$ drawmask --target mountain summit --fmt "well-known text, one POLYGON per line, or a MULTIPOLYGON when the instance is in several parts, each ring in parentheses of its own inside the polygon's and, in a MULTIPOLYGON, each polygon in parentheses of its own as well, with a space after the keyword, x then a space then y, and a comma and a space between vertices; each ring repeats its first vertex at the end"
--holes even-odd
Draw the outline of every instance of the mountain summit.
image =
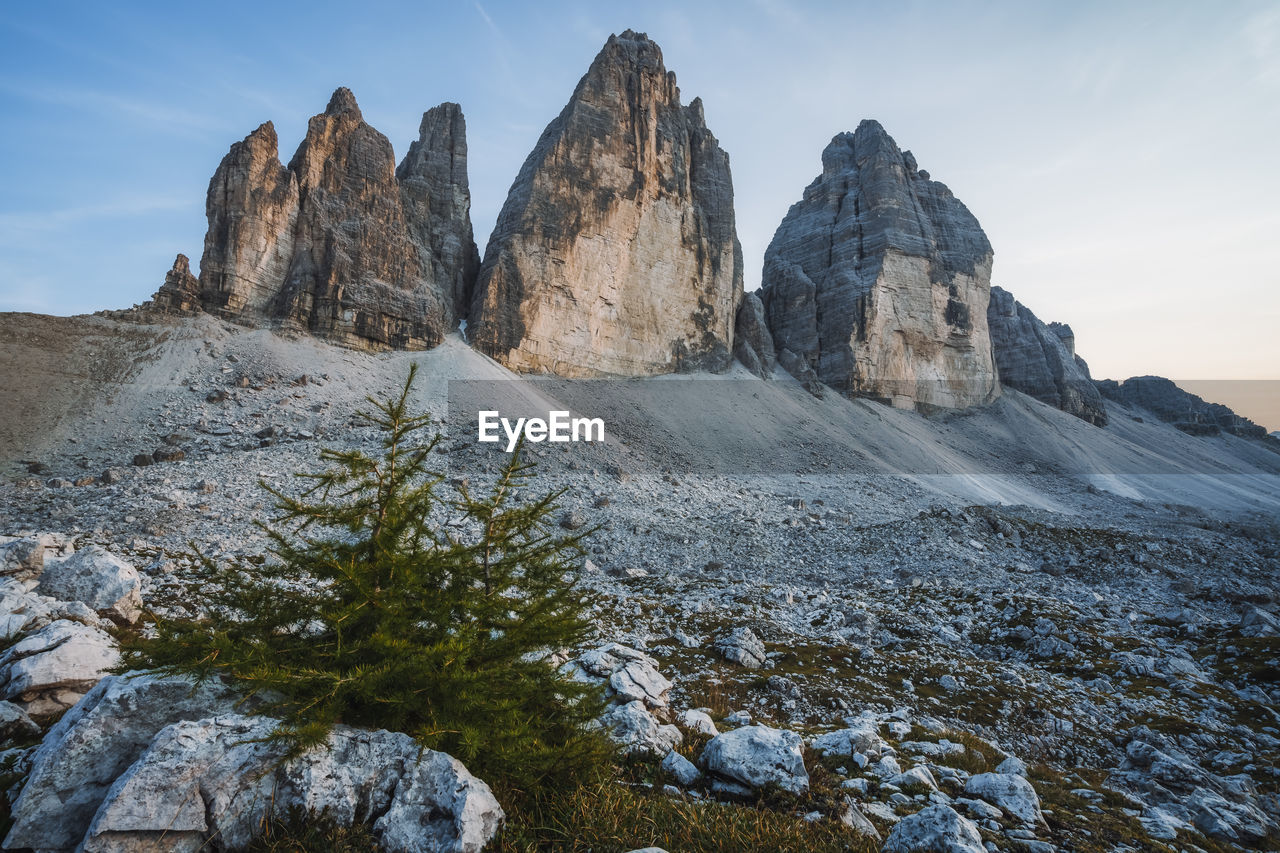
POLYGON ((180 261, 156 297, 158 307, 187 311, 201 309, 243 325, 272 325, 309 332, 344 345, 360 348, 424 349, 437 345, 455 324, 468 296, 479 261, 472 234, 466 164, 465 123, 458 105, 445 103, 424 114, 419 137, 397 170, 390 141, 365 122, 352 91, 339 87, 324 112, 311 118, 306 137, 286 168, 279 160, 276 131, 269 121, 230 148, 211 180, 206 205, 208 226, 198 285, 194 289, 180 261))
POLYGON ((660 48, 644 34, 628 31, 610 37, 558 117, 548 125, 514 181, 486 251, 470 316, 471 340, 476 347, 516 371, 566 376, 647 375, 702 369, 721 371, 731 364, 734 318, 742 292, 742 256, 736 233, 729 159, 706 126, 700 100, 682 107, 675 75, 665 69, 660 48))

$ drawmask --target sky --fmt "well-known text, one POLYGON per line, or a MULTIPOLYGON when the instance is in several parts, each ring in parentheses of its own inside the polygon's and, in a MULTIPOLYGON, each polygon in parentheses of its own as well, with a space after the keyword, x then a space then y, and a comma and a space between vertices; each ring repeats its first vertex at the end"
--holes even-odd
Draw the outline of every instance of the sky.
POLYGON ((657 41, 686 101, 702 96, 708 125, 730 155, 748 291, 758 287, 764 250, 787 209, 820 170, 820 153, 832 136, 873 117, 975 213, 995 248, 994 280, 1046 321, 1069 322, 1096 378, 1155 373, 1177 379, 1280 380, 1280 2, 1109 2, 1020 0, 975 2, 665 2, 377 2, 61 3, 54 1, 0 7, 0 309, 66 314, 127 306, 149 299, 179 251, 200 262, 207 182, 229 146, 268 118, 275 122, 286 162, 336 86, 351 87, 368 122, 388 136, 400 158, 413 140, 423 111, 445 100, 460 102, 467 119, 473 220, 481 252, 518 168, 611 32, 635 28, 657 41))

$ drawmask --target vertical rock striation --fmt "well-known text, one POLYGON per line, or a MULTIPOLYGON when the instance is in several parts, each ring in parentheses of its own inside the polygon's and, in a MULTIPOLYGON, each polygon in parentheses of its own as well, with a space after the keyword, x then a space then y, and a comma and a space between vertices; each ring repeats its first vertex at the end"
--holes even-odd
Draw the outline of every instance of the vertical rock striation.
POLYGON ((418 249, 422 268, 450 299, 452 318, 465 318, 471 293, 480 265, 479 253, 475 244, 470 217, 471 200, 469 192, 465 120, 459 104, 446 102, 426 112, 421 121, 418 140, 414 141, 396 171, 411 237, 418 249))
POLYGON ((780 364, 803 378, 815 377, 844 393, 881 399, 898 405, 958 408, 989 402, 1000 393, 986 324, 993 250, 974 216, 943 184, 930 180, 909 152, 902 152, 876 121, 862 121, 856 132, 837 135, 823 152, 823 173, 805 189, 802 199, 791 207, 766 252, 761 291, 780 364))
POLYGON ((619 375, 632 376, 728 367, 732 357, 735 314, 742 294, 742 255, 736 235, 729 158, 706 127, 700 100, 682 107, 674 74, 665 70, 660 48, 644 35, 629 31, 610 37, 560 115, 548 125, 514 182, 486 250, 470 312, 469 338, 477 348, 518 371, 575 377, 619 375))
MULTIPOLYGON (((418 349, 435 346, 456 323, 479 266, 469 216, 470 201, 466 170, 465 123, 457 104, 444 104, 424 114, 419 137, 397 170, 389 140, 365 122, 352 92, 342 87, 334 93, 325 112, 310 119, 307 135, 286 168, 279 160, 277 135, 270 121, 230 148, 210 183, 206 206, 208 225, 197 298, 203 309, 238 323, 277 326, 305 331, 352 347, 418 349)), ((158 307, 171 308, 176 298, 168 281, 155 301, 158 307)))
POLYGON ((1106 426, 1107 416, 1102 397, 1090 377, 1087 364, 1074 351, 1074 335, 1069 326, 1059 323, 1045 324, 1008 292, 993 286, 987 316, 993 352, 1001 383, 1098 426, 1106 426))

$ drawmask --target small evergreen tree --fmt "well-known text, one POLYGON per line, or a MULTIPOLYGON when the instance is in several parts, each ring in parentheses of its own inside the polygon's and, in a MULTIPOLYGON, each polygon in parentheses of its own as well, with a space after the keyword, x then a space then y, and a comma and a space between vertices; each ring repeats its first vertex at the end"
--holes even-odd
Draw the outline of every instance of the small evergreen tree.
POLYGON ((518 503, 513 492, 527 484, 533 469, 514 453, 488 492, 476 498, 463 486, 457 499, 443 500, 435 493, 443 476, 429 469, 431 453, 441 439, 419 440, 429 418, 408 412, 416 365, 398 396, 360 416, 382 432, 382 455, 376 459, 359 450, 323 450, 327 471, 299 475, 313 482, 296 497, 263 484, 280 512, 271 524, 258 523, 270 537, 274 558, 253 572, 197 554, 206 576, 186 590, 200 617, 192 619, 155 618, 154 637, 126 642, 125 665, 205 678, 221 675, 260 701, 255 711, 282 719, 277 735, 299 749, 322 742, 335 723, 407 732, 426 746, 453 754, 482 776, 489 774, 517 791, 566 782, 606 763, 607 746, 586 724, 602 710, 598 690, 561 677, 548 660, 548 652, 582 642, 588 631, 573 573, 581 554, 582 535, 560 536, 549 522, 561 491, 518 503))

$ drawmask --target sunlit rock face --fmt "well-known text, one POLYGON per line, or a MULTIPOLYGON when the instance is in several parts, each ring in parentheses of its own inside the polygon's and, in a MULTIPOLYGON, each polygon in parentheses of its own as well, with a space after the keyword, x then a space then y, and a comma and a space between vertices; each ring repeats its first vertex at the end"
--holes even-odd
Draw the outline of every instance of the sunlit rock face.
POLYGON ((977 220, 946 186, 930 179, 875 121, 862 121, 856 132, 837 135, 822 153, 823 170, 788 212, 766 252, 761 294, 780 363, 850 395, 873 397, 907 407, 961 408, 989 402, 1000 394, 986 321, 993 251, 977 220))
POLYGON ((742 257, 736 233, 729 159, 705 124, 701 101, 682 106, 675 76, 665 69, 660 48, 644 35, 629 31, 610 37, 560 115, 549 124, 515 180, 487 248, 471 309, 469 333, 474 346, 516 371, 573 377, 650 375, 683 371, 727 369, 732 357, 735 316, 742 293, 742 257))
MULTIPOLYGON (((277 136, 270 121, 230 148, 210 183, 206 204, 208 226, 199 277, 198 302, 204 310, 245 325, 270 325, 303 331, 352 347, 419 349, 435 346, 454 325, 468 300, 479 262, 472 235, 466 165, 465 123, 457 104, 444 104, 424 114, 419 135, 397 170, 390 141, 365 122, 352 93, 344 88, 336 90, 325 112, 310 119, 307 135, 287 167, 279 161, 277 136)), ((156 306, 170 309, 185 304, 168 282, 156 306)))

